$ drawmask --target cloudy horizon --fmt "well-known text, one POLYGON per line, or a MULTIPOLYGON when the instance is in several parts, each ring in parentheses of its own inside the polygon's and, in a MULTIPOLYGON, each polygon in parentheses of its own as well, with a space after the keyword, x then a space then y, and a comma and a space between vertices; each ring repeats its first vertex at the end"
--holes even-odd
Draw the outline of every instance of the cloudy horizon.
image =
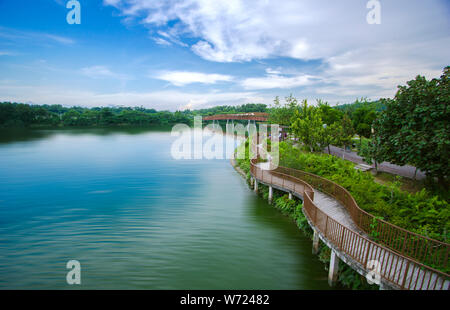
POLYGON ((125 0, 81 1, 81 25, 69 25, 66 21, 67 10, 65 0, 54 0, 27 2, 5 0, 0 3, 0 69, 3 73, 0 79, 0 100, 40 104, 60 104, 66 106, 141 106, 163 110, 198 109, 221 105, 238 105, 248 103, 271 104, 276 96, 284 97, 291 94, 300 99, 307 99, 313 104, 317 98, 333 104, 348 103, 363 97, 373 100, 394 96, 398 86, 420 75, 435 79, 440 76, 444 67, 449 65, 450 30, 450 4, 440 0, 421 1, 415 0, 381 1, 381 24, 368 24, 366 18, 369 11, 366 0, 323 1, 269 1, 147 0, 125 0))

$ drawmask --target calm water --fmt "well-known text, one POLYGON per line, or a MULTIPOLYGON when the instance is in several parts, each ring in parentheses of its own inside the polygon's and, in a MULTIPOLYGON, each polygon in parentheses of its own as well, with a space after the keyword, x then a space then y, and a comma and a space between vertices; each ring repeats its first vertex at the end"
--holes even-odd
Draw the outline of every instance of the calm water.
POLYGON ((311 254, 311 242, 305 238, 292 222, 254 194, 226 160, 179 161, 171 159, 170 148, 173 139, 169 132, 133 130, 64 130, 21 132, 0 130, 0 288, 49 289, 73 289, 66 282, 66 262, 72 259, 80 260, 82 271, 82 289, 329 289, 326 280, 327 274, 317 257, 311 254))

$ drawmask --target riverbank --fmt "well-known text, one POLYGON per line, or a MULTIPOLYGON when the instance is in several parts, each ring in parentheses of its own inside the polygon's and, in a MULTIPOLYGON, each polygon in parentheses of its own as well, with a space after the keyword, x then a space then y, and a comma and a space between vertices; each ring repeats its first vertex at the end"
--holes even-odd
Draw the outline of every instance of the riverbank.
POLYGON ((247 175, 246 174, 239 166, 235 160, 236 159, 231 159, 230 162, 233 167, 243 178, 247 179, 247 175))

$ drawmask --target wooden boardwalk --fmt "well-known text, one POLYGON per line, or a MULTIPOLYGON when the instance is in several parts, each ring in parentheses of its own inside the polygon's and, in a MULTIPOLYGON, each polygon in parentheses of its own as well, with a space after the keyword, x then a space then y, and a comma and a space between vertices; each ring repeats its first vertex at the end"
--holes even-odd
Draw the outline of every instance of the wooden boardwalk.
POLYGON ((314 189, 314 203, 325 213, 346 227, 355 231, 362 233, 353 221, 345 208, 342 204, 332 197, 319 191, 316 189, 314 189))
MULTIPOLYGON (((406 289, 429 289, 440 288, 448 290, 450 282, 448 281, 443 282, 442 278, 431 272, 427 272, 418 268, 415 270, 409 269, 405 279, 405 274, 406 266, 408 262, 405 258, 401 258, 396 255, 391 255, 390 251, 380 248, 370 251, 369 245, 362 243, 359 245, 354 242, 354 246, 349 250, 352 257, 357 257, 361 261, 368 255, 367 261, 375 260, 379 262, 381 268, 380 272, 387 273, 391 272, 390 276, 395 282, 399 283, 404 279, 406 289), (391 267, 397 266, 396 271, 391 267), (423 284, 429 283, 428 288, 423 284), (369 253, 366 252, 369 248, 369 253)), ((335 220, 351 230, 358 233, 364 237, 369 238, 367 234, 361 231, 353 221, 344 206, 334 198, 315 189, 314 190, 314 202, 319 209, 335 220)))
POLYGON ((433 269, 380 244, 370 238, 367 233, 363 232, 353 220, 346 207, 339 201, 333 197, 318 190, 299 178, 272 170, 267 170, 267 163, 258 164, 252 161, 251 168, 251 174, 255 181, 292 194, 301 198, 304 204, 303 211, 310 225, 318 235, 321 240, 335 252, 338 257, 359 273, 365 276, 370 272, 375 272, 379 277, 378 284, 384 288, 419 290, 450 290, 449 275, 433 269))

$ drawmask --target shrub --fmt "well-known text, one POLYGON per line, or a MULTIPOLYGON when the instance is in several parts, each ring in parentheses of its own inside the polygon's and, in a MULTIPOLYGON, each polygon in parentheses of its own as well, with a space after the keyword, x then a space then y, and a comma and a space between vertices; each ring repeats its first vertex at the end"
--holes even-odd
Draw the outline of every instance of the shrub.
POLYGON ((409 193, 400 189, 396 182, 386 185, 382 185, 375 182, 372 174, 354 169, 354 164, 331 155, 303 152, 283 142, 280 145, 280 165, 309 172, 326 178, 346 188, 355 199, 359 206, 366 211, 391 223, 406 229, 438 240, 445 241, 450 237, 450 207, 448 202, 433 195, 425 189, 415 194, 409 193))

